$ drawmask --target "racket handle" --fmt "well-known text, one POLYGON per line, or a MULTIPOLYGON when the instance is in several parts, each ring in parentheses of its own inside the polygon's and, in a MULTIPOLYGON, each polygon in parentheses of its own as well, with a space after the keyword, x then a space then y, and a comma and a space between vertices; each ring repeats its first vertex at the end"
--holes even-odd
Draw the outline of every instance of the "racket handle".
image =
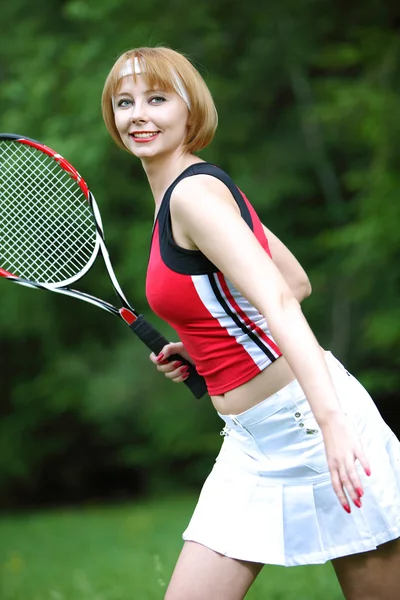
MULTIPOLYGON (((159 354, 163 347, 170 342, 158 332, 150 323, 146 321, 144 317, 141 314, 134 322, 129 325, 131 329, 147 346, 150 349, 157 355, 159 354)), ((168 357, 168 361, 180 360, 185 365, 189 367, 189 376, 184 382, 192 392, 196 398, 200 398, 207 393, 207 387, 204 378, 199 375, 194 365, 178 354, 175 354, 168 357)))

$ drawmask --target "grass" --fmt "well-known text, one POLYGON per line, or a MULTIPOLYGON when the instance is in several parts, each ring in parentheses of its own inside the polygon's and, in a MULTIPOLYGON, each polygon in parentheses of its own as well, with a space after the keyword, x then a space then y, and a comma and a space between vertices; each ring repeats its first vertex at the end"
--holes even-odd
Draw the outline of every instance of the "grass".
MULTIPOLYGON (((187 523, 195 502, 194 498, 177 498, 113 507, 87 507, 0 517, 0 600, 161 600, 182 544, 180 535, 187 523)), ((289 568, 269 566, 264 569, 248 594, 245 600, 338 600, 343 598, 330 565, 289 568)))

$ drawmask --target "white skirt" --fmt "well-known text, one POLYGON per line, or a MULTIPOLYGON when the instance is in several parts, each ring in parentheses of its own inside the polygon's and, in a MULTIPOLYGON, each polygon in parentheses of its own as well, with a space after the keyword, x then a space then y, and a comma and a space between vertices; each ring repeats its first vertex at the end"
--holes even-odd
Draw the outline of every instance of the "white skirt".
POLYGON ((379 545, 400 536, 400 442, 383 420, 370 396, 363 387, 328 351, 326 360, 342 406, 356 427, 371 466, 372 475, 367 478, 360 464, 356 465, 364 488, 361 510, 351 503, 351 515, 345 512, 334 493, 326 460, 322 435, 301 387, 296 380, 272 396, 239 415, 219 415, 225 421, 223 445, 214 466, 204 485, 190 523, 183 535, 183 539, 197 542, 219 553, 233 558, 262 563, 288 566, 323 563, 337 557, 373 550, 379 545))

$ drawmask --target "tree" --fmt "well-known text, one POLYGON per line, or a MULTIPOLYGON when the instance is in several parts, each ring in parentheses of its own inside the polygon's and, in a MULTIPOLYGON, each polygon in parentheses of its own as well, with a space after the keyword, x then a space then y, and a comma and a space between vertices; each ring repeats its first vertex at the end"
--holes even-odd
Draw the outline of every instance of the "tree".
MULTIPOLYGON (((399 268, 398 136, 397 101, 399 82, 398 8, 376 2, 347 6, 344 20, 341 4, 314 0, 269 2, 245 12, 232 0, 208 0, 188 6, 183 0, 150 0, 133 6, 125 0, 82 0, 29 2, 17 0, 2 7, 3 36, 0 99, 0 128, 34 137, 57 149, 85 175, 101 207, 108 243, 121 285, 139 309, 172 340, 175 334, 148 311, 143 288, 153 212, 152 201, 141 166, 111 142, 100 117, 100 97, 104 79, 116 56, 132 46, 167 44, 190 55, 210 86, 220 114, 220 125, 215 141, 203 156, 229 171, 254 204, 264 222, 294 251, 311 276, 314 292, 303 308, 322 344, 336 352, 367 384, 396 429, 397 392, 400 382, 399 268)), ((44 481, 52 480, 61 497, 72 489, 74 499, 90 493, 100 473, 136 473, 125 491, 152 489, 168 481, 175 486, 187 464, 186 483, 198 483, 210 467, 220 441, 215 434, 218 420, 206 403, 192 403, 183 389, 155 376, 145 350, 106 314, 80 303, 0 282, 2 305, 0 324, 3 356, 0 435, 1 479, 4 500, 17 494, 21 500, 40 496, 44 481)), ((108 295, 108 282, 98 274, 88 277, 87 287, 95 285, 99 296, 108 295)))

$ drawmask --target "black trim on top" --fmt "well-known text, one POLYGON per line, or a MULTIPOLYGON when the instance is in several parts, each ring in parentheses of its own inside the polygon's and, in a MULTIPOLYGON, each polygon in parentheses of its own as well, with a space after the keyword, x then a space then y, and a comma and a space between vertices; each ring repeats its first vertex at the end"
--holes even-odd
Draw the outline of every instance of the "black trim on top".
POLYGON ((239 207, 241 216, 253 232, 253 224, 250 212, 240 191, 229 176, 218 167, 209 163, 197 163, 190 166, 181 173, 168 188, 163 197, 153 230, 153 236, 158 222, 158 232, 161 257, 166 266, 175 272, 188 275, 200 275, 214 273, 220 270, 199 250, 191 250, 183 248, 176 244, 173 238, 170 210, 170 201, 172 193, 177 184, 184 178, 201 174, 206 174, 215 177, 221 181, 227 186, 239 207))
POLYGON ((270 350, 260 339, 257 335, 246 326, 246 324, 241 321, 237 313, 233 312, 219 290, 217 283, 213 274, 207 276, 211 286, 216 298, 226 313, 235 323, 263 352, 273 363, 277 359, 270 350))

